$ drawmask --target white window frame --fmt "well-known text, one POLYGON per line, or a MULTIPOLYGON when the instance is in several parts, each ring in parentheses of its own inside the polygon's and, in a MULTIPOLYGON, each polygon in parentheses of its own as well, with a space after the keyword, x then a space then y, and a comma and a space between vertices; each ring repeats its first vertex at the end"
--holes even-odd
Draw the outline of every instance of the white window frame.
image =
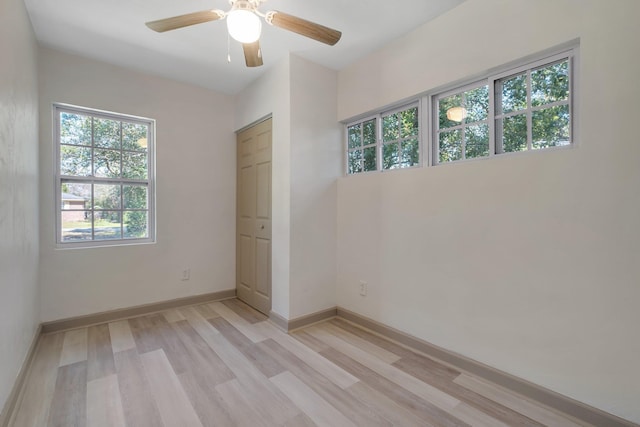
POLYGON ((565 149, 575 146, 576 142, 576 117, 575 110, 576 96, 575 91, 577 76, 575 64, 578 53, 578 47, 574 46, 545 55, 518 65, 507 68, 479 79, 475 79, 440 92, 427 96, 431 110, 429 124, 431 130, 429 143, 431 155, 430 166, 434 166, 486 159, 497 156, 512 155, 521 155, 525 153, 565 149), (496 87, 499 80, 520 74, 526 73, 528 81, 533 70, 552 65, 563 60, 568 60, 569 90, 569 99, 535 107, 531 107, 531 85, 527 84, 527 108, 512 115, 527 113, 527 150, 514 152, 503 152, 497 142, 497 120, 505 115, 496 115, 496 87), (489 126, 489 155, 481 157, 444 162, 439 162, 439 141, 438 137, 439 121, 438 100, 454 94, 466 91, 487 83, 489 87, 489 108, 487 122, 489 126), (532 113, 537 110, 552 107, 556 105, 569 105, 569 144, 565 146, 557 146, 532 149, 532 113))
POLYGON ((423 125, 424 121, 422 109, 422 99, 417 99, 403 103, 396 107, 384 110, 376 114, 365 116, 356 120, 352 120, 344 125, 344 141, 346 141, 344 151, 346 154, 346 162, 344 171, 346 176, 354 176, 371 173, 380 172, 388 173, 392 171, 418 168, 422 166, 423 162, 423 125), (418 128, 418 162, 412 166, 389 169, 383 169, 382 159, 383 147, 383 138, 382 129, 383 123, 382 118, 411 108, 417 108, 418 128), (349 127, 367 122, 375 118, 376 128, 375 126, 376 138, 376 170, 356 172, 357 173, 349 173, 349 153, 356 150, 363 150, 363 155, 362 161, 364 162, 364 148, 374 146, 371 144, 352 149, 349 148, 348 131, 349 127))
MULTIPOLYGON (((55 154, 54 152, 55 163, 54 167, 55 173, 54 185, 55 215, 56 222, 55 231, 56 247, 60 249, 82 248, 144 244, 155 243, 156 239, 155 173, 155 120, 147 118, 105 111, 61 103, 53 103, 53 110, 55 154), (60 170, 61 159, 60 154, 61 143, 60 138, 60 116, 62 112, 66 112, 100 118, 147 125, 148 129, 147 144, 147 179, 113 178, 106 178, 91 176, 75 176, 61 175, 60 170), (148 236, 144 238, 128 238, 82 241, 62 241, 62 195, 61 188, 63 182, 76 181, 80 183, 102 184, 142 185, 147 187, 148 236)), ((125 211, 121 195, 120 209, 114 209, 121 212, 121 216, 125 211)), ((92 174, 94 156, 93 135, 92 131, 92 174)), ((92 221, 92 234, 94 227, 92 221)), ((122 215, 121 221, 125 220, 122 215)))

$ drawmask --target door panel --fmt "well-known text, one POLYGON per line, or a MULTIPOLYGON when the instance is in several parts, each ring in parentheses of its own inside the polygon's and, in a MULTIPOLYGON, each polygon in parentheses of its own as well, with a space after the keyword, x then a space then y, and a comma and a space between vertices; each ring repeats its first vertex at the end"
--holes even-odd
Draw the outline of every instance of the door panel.
POLYGON ((271 178, 272 174, 271 159, 271 118, 237 134, 238 165, 237 184, 237 220, 236 287, 238 298, 267 315, 271 308, 271 219, 272 195, 271 178))

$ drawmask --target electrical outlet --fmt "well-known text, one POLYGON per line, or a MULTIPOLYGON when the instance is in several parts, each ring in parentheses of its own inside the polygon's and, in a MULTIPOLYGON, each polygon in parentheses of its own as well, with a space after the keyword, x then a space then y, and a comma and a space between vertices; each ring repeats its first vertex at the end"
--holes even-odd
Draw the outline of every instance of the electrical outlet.
POLYGON ((188 281, 190 278, 190 268, 185 268, 187 269, 182 270, 182 274, 181 279, 183 281, 188 281))
POLYGON ((360 281, 360 285, 359 292, 361 296, 366 296, 367 294, 367 282, 365 281, 360 281))

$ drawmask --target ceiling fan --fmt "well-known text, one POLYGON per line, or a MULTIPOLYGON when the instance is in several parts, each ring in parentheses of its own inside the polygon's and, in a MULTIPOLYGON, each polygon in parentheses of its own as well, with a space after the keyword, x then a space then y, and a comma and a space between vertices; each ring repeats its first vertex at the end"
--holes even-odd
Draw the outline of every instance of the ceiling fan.
POLYGON ((257 9, 265 0, 228 0, 232 8, 226 12, 218 9, 208 10, 147 22, 146 26, 157 32, 163 32, 212 21, 227 19, 228 34, 243 45, 246 65, 251 68, 263 65, 262 56, 259 41, 262 26, 260 18, 264 19, 269 24, 293 32, 332 46, 340 40, 342 33, 338 31, 304 19, 278 11, 270 11, 263 13, 257 9))

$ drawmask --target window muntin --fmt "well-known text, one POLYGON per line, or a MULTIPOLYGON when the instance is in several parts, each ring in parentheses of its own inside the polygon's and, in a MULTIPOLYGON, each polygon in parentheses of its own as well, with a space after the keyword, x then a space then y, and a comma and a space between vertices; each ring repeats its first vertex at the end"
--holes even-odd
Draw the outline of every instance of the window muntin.
POLYGON ((519 74, 495 80, 495 88, 496 154, 570 145, 571 139, 570 93, 569 57, 559 61, 528 70, 519 74))
POLYGON ((66 246, 91 246, 109 244, 140 243, 154 241, 153 210, 153 120, 96 111, 77 107, 55 106, 57 137, 56 151, 58 162, 56 174, 57 210, 57 243, 66 246))
POLYGON ((382 115, 381 121, 382 127, 382 169, 393 169, 410 167, 419 165, 419 122, 418 105, 398 111, 382 115))
POLYGON ((350 125, 347 127, 348 143, 348 174, 370 171, 375 171, 377 168, 377 118, 373 118, 350 125))
POLYGON ((489 124, 489 92, 487 84, 476 84, 461 91, 436 97, 436 109, 438 117, 436 124, 436 146, 437 162, 441 163, 472 158, 488 156, 490 151, 489 124))
POLYGON ((404 168, 418 166, 420 162, 420 116, 418 103, 406 106, 355 122, 346 125, 347 145, 347 175, 363 172, 404 168))

